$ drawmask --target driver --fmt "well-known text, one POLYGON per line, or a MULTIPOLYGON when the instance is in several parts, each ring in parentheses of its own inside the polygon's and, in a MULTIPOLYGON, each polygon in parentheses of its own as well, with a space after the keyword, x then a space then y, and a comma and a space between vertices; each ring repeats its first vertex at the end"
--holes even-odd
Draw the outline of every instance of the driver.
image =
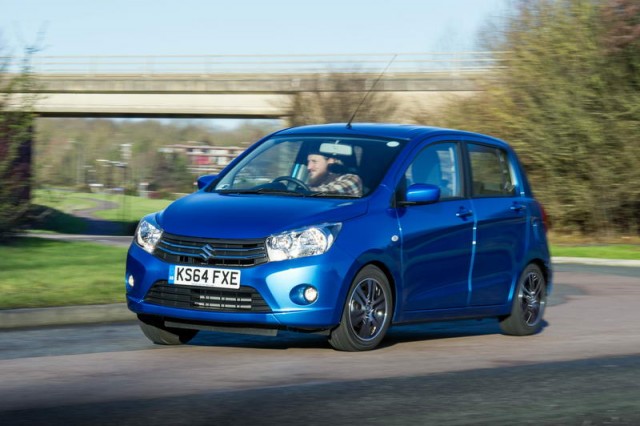
POLYGON ((350 195, 359 197, 362 196, 362 181, 358 175, 349 173, 343 174, 333 172, 330 168, 330 164, 343 165, 339 159, 332 157, 328 157, 319 153, 313 153, 308 155, 307 162, 307 167, 309 175, 309 186, 312 191, 333 193, 350 195))

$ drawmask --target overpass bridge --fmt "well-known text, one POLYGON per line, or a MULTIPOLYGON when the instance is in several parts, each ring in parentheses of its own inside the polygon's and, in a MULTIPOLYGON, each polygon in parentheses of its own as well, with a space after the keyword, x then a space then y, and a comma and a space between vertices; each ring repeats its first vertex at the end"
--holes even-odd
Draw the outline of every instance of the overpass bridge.
POLYGON ((481 89, 480 82, 491 77, 492 71, 501 66, 502 61, 490 52, 452 53, 350 54, 304 55, 212 55, 190 56, 104 56, 86 57, 36 56, 33 61, 33 71, 37 82, 35 112, 45 117, 153 117, 176 118, 280 118, 289 115, 292 93, 335 90, 332 80, 337 73, 350 79, 349 91, 364 93, 371 89, 383 68, 390 66, 373 90, 394 94, 401 105, 398 120, 409 119, 416 112, 435 108, 450 96, 465 96, 481 89))

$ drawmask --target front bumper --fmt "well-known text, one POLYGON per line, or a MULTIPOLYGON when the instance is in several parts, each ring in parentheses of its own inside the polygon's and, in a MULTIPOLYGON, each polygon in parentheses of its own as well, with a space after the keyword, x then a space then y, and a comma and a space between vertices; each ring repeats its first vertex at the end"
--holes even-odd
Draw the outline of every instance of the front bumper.
POLYGON ((339 322, 347 290, 352 278, 353 261, 335 245, 325 254, 303 258, 267 263, 241 269, 241 286, 255 289, 268 305, 267 312, 242 312, 220 309, 216 310, 206 309, 196 306, 186 307, 164 306, 145 299, 152 286, 159 281, 166 281, 169 275, 170 263, 165 262, 144 251, 134 242, 128 251, 126 274, 125 278, 128 308, 135 313, 158 316, 167 319, 177 319, 188 322, 238 326, 255 326, 271 328, 284 328, 318 330, 335 327, 339 322), (293 294, 300 285, 311 285, 319 291, 317 301, 307 305, 297 302, 293 294))

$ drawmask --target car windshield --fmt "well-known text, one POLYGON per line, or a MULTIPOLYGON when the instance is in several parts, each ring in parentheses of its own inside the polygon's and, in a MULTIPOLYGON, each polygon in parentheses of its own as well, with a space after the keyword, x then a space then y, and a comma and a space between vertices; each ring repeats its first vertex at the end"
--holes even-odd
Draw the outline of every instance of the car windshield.
POLYGON ((254 149, 234 167, 221 176, 214 190, 221 193, 241 193, 272 194, 294 196, 333 197, 358 198, 367 195, 377 187, 392 162, 405 144, 404 140, 384 140, 380 139, 330 136, 291 136, 289 137, 277 137, 267 140, 254 149))

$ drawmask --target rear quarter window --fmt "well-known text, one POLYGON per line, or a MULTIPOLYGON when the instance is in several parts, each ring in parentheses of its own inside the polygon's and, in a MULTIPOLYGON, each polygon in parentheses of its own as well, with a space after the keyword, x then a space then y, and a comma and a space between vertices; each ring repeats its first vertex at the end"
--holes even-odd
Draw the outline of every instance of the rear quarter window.
POLYGON ((473 144, 469 143, 468 148, 472 180, 472 195, 476 197, 507 197, 515 195, 514 174, 514 169, 511 163, 507 152, 500 148, 485 145, 473 144))

